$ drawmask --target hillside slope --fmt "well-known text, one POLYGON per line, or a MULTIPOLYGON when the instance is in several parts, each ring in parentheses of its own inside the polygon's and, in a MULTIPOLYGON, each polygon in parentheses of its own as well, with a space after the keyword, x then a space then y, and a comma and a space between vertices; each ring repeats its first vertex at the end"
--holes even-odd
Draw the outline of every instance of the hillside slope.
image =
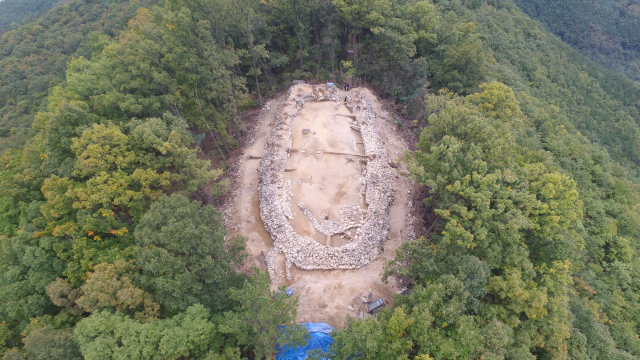
POLYGON ((525 13, 543 23, 547 29, 558 36, 564 41, 578 49, 593 60, 623 74, 636 81, 640 80, 640 5, 637 1, 603 0, 573 0, 560 2, 544 0, 515 0, 525 13))
MULTIPOLYGON (((555 333, 541 325, 524 325, 527 320, 536 323, 531 313, 520 318, 521 324, 509 327, 519 335, 532 340, 525 327, 536 327, 547 350, 532 347, 527 351, 539 358, 587 358, 591 359, 634 358, 640 355, 637 339, 638 311, 636 307, 637 245, 640 240, 638 204, 638 100, 640 96, 637 84, 589 59, 545 30, 538 22, 528 17, 511 1, 476 1, 467 3, 438 1, 443 19, 460 24, 473 21, 482 42, 481 50, 486 57, 486 79, 496 80, 509 86, 513 93, 494 84, 486 86, 481 93, 464 99, 451 95, 429 96, 416 107, 411 101, 406 109, 417 116, 419 126, 423 127, 419 150, 409 158, 414 178, 431 189, 425 203, 434 209, 434 231, 415 243, 409 243, 398 253, 389 273, 408 277, 424 285, 424 291, 432 291, 450 281, 447 277, 484 279, 483 264, 489 263, 488 293, 480 296, 481 306, 474 323, 462 325, 460 316, 452 333, 430 340, 440 342, 453 339, 493 319, 496 305, 526 309, 526 299, 538 296, 536 286, 550 280, 544 273, 548 268, 556 275, 559 267, 569 270, 561 283, 573 285, 563 290, 550 282, 543 286, 547 304, 556 303, 546 311, 555 323, 555 333), (489 209, 477 202, 490 177, 514 171, 523 173, 501 185, 510 190, 527 177, 525 168, 539 161, 550 171, 569 176, 575 183, 579 201, 572 206, 580 212, 566 225, 576 233, 564 233, 555 244, 530 239, 541 230, 521 230, 521 249, 506 239, 500 240, 500 226, 492 228, 491 221, 507 222, 509 217, 501 218, 498 205, 504 201, 496 187, 489 209), (497 255, 492 249, 502 253, 525 253, 527 261, 504 259, 491 266, 497 255), (479 158, 492 170, 469 168, 474 147, 483 151, 479 158), (498 138, 506 139, 511 134, 514 144, 482 134, 480 129, 497 133, 498 138), (489 117, 483 126, 473 117, 482 115, 489 117), (479 264, 469 268, 460 265, 478 259, 479 264), (539 275, 524 275, 530 265, 539 275), (518 281, 531 278, 532 288, 518 281), (500 292, 520 285, 518 292, 500 292), (473 223, 469 218, 482 219, 482 225, 473 223), (434 248, 439 255, 428 254, 428 247, 434 248), (454 156, 461 151, 470 158, 454 156), (501 153, 506 147, 511 155, 501 153), (487 233, 496 235, 487 240, 487 233)), ((468 347, 454 345, 453 349, 472 357, 468 347)), ((449 354, 444 350, 425 345, 430 353, 449 354)), ((496 350, 476 348, 476 355, 484 351, 496 357, 496 350)), ((506 350, 507 357, 519 358, 517 349, 506 350)), ((415 300, 409 298, 405 304, 416 306, 415 300)), ((566 208, 562 216, 573 216, 566 208)), ((514 338, 507 337, 503 340, 509 344, 514 338)), ((436 306, 431 313, 443 311, 436 306)))
POLYGON ((112 36, 125 27, 128 20, 133 17, 139 7, 155 3, 155 0, 133 2, 106 0, 96 1, 76 0, 57 7, 47 14, 33 22, 2 34, 0 38, 0 67, 3 71, 0 75, 0 152, 9 147, 20 147, 29 136, 28 132, 35 114, 44 108, 49 89, 64 82, 67 62, 72 58, 82 56, 90 58, 91 50, 89 39, 90 34, 98 35, 102 34, 112 36))
POLYGON ((25 21, 34 20, 43 15, 53 7, 59 5, 60 5, 69 0, 4 0, 0 2, 0 34, 1 34, 9 29, 11 24, 14 23, 19 24, 25 21))
MULTIPOLYGON (((640 86, 578 52, 528 16, 512 0, 167 0, 145 9, 142 2, 73 0, 30 24, 0 36, 0 136, 0 289, 0 351, 5 359, 29 357, 73 358, 149 358, 232 359, 273 357, 276 343, 300 341, 301 328, 295 326, 297 298, 271 292, 267 273, 237 271, 245 265, 245 236, 264 237, 263 225, 252 214, 234 226, 237 236, 227 236, 219 205, 242 149, 254 145, 247 110, 261 106, 296 79, 364 85, 389 104, 374 110, 389 113, 389 125, 420 140, 404 156, 407 172, 421 187, 419 213, 426 226, 389 244, 399 244, 393 260, 383 266, 383 277, 408 289, 375 317, 347 320, 344 328, 335 331, 331 359, 640 359, 640 86), (282 323, 291 326, 285 337, 279 330, 282 323)), ((259 190, 253 174, 242 190, 248 200, 259 190)), ((254 260, 262 249, 248 247, 254 260)))

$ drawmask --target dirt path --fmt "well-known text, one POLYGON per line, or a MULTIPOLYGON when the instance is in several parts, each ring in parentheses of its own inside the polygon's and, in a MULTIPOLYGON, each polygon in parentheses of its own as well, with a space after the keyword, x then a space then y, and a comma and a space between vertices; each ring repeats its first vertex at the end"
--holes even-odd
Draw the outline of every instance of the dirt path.
MULTIPOLYGON (((394 203, 390 209, 390 240, 386 243, 381 257, 361 269, 351 270, 308 271, 292 268, 292 280, 280 279, 271 287, 290 286, 300 298, 298 313, 298 322, 325 322, 338 328, 346 325, 346 316, 368 316, 361 298, 368 297, 374 300, 381 296, 391 302, 393 295, 400 290, 392 278, 387 285, 382 282, 380 276, 385 260, 393 258, 396 249, 404 238, 413 236, 406 231, 411 231, 411 198, 416 185, 394 170, 397 184, 394 203)), ((271 248, 272 242, 271 236, 265 229, 259 214, 258 185, 258 169, 267 138, 272 129, 278 107, 286 98, 282 95, 269 103, 262 112, 251 145, 247 146, 238 163, 234 164, 235 180, 230 206, 225 211, 227 226, 231 234, 241 234, 247 237, 247 268, 256 267, 266 270, 265 256, 271 248)), ((365 89, 356 89, 368 98, 377 114, 377 119, 380 134, 390 158, 396 162, 408 146, 397 133, 392 119, 387 121, 388 116, 374 94, 365 89)), ((297 163, 300 158, 291 155, 291 169, 301 169, 290 172, 291 179, 295 180, 306 172, 324 174, 324 180, 317 178, 319 184, 335 181, 333 177, 335 169, 330 162, 326 168, 315 168, 297 163)), ((294 134, 310 127, 306 121, 315 116, 331 116, 333 112, 348 113, 346 109, 333 110, 324 115, 325 109, 304 106, 300 121, 295 124, 294 134)), ((336 198, 340 201, 356 201, 360 195, 354 182, 355 173, 343 180, 344 190, 338 190, 328 198, 336 198)), ((302 200, 320 211, 327 205, 313 200, 313 193, 294 191, 293 205, 302 200)), ((340 139, 346 136, 358 142, 352 131, 337 131, 332 128, 317 128, 316 132, 326 132, 324 139, 340 139)), ((345 142, 326 141, 316 145, 341 153, 353 153, 355 149, 342 149, 337 144, 345 142)), ((294 137, 292 148, 303 147, 305 141, 314 141, 314 135, 306 137, 294 137)), ((330 241, 337 247, 347 240, 334 235, 330 241)), ((292 209, 299 219, 306 219, 296 205, 292 209)), ((310 231, 309 235, 323 242, 327 240, 310 231)), ((347 162, 343 156, 336 155, 334 161, 347 162)), ((340 91, 341 96, 346 96, 348 92, 340 91)))

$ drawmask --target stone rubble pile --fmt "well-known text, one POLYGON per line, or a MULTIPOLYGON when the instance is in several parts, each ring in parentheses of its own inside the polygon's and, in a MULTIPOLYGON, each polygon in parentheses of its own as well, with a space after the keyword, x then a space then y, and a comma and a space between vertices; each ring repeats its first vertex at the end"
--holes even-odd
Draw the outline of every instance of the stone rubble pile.
POLYGON ((322 234, 326 236, 331 236, 344 233, 352 228, 361 226, 360 224, 353 221, 348 221, 344 222, 339 220, 334 220, 328 219, 326 214, 323 214, 319 217, 314 217, 310 210, 303 203, 299 203, 298 206, 302 210, 304 215, 307 216, 310 221, 318 231, 322 234))
MULTIPOLYGON (((308 270, 352 269, 359 268, 378 258, 382 246, 389 235, 389 207, 393 201, 394 179, 387 154, 375 120, 376 115, 369 101, 363 96, 355 91, 346 97, 346 105, 356 117, 356 124, 361 131, 367 161, 363 166, 363 182, 365 186, 365 201, 368 207, 358 222, 350 221, 342 225, 341 230, 345 231, 346 224, 354 224, 357 228, 354 240, 341 247, 334 247, 323 245, 308 237, 299 235, 294 231, 287 218, 290 213, 288 192, 284 191, 283 175, 292 144, 291 123, 304 104, 309 101, 334 101, 338 106, 343 101, 339 93, 321 86, 311 86, 299 84, 291 87, 287 94, 287 99, 282 105, 276 115, 275 125, 267 141, 259 168, 260 182, 259 189, 260 213, 266 229, 271 235, 274 242, 272 248, 265 258, 271 278, 278 277, 278 254, 283 253, 285 258, 285 270, 287 279, 291 279, 290 267, 295 264, 298 268, 308 270)), ((340 227, 332 225, 325 228, 327 223, 316 221, 318 225, 314 224, 319 231, 332 234, 340 227)), ((313 214, 307 214, 310 219, 314 219, 313 214)))
POLYGON ((280 202, 285 216, 289 219, 293 220, 293 214, 290 205, 290 199, 293 197, 291 180, 287 180, 285 181, 281 180, 281 181, 278 185, 278 198, 280 202))

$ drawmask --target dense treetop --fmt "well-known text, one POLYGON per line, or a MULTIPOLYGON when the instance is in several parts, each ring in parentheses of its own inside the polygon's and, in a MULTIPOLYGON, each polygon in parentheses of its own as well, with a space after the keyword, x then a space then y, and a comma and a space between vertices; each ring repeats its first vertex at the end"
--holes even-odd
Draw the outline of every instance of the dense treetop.
POLYGON ((12 27, 28 21, 33 21, 48 12, 52 7, 64 4, 67 0, 2 0, 0 3, 0 34, 8 30, 12 27))
POLYGON ((620 72, 634 80, 640 80, 640 4, 636 1, 622 0, 571 0, 562 2, 543 0, 515 0, 516 4, 527 14, 543 23, 547 29, 558 36, 564 41, 580 50, 592 59, 610 68, 620 72))
MULTIPOLYGON (((19 147, 24 143, 25 139, 33 135, 29 130, 36 112, 46 109, 47 100, 50 89, 64 82, 67 63, 74 57, 83 56, 88 59, 91 55, 90 39, 105 35, 113 36, 126 26, 126 22, 133 16, 139 7, 156 3, 152 0, 134 1, 117 0, 83 1, 74 0, 56 7, 45 15, 32 22, 6 32, 0 36, 0 67, 3 71, 0 75, 0 152, 9 147, 19 147)), ((4 14, 1 7, 15 1, 6 0, 0 3, 0 14, 4 14)), ((30 4, 35 1, 25 1, 30 4)))
MULTIPOLYGON (((416 151, 403 155, 410 176, 425 188, 425 228, 418 239, 407 239, 387 265, 383 276, 401 281, 411 291, 395 299, 396 306, 365 320, 349 319, 347 327, 336 331, 332 359, 640 359, 640 265, 638 247, 640 240, 640 84, 591 60, 549 32, 509 0, 227 0, 105 1, 71 0, 30 23, 4 33, 0 38, 0 353, 3 359, 79 358, 96 359, 222 359, 271 358, 279 345, 305 342, 295 322, 297 298, 270 291, 267 274, 242 270, 244 238, 228 238, 217 203, 228 183, 223 178, 228 154, 243 144, 245 110, 256 107, 294 80, 349 81, 372 88, 403 110, 397 125, 419 134, 416 151)), ((611 34, 627 25, 602 26, 602 32, 633 42, 633 35, 611 34)), ((615 21, 585 9, 594 23, 615 21)), ((611 2, 609 9, 632 8, 635 3, 611 2)), ((576 30, 565 39, 582 39, 576 30)))

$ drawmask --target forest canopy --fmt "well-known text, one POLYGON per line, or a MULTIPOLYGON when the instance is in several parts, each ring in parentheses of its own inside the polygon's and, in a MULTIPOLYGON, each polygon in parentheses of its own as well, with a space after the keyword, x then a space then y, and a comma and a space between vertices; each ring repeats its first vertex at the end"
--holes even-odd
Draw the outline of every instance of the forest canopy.
POLYGON ((52 7, 64 4, 67 0, 2 0, 0 3, 0 34, 21 23, 25 23, 36 19, 48 12, 52 7))
POLYGON ((544 24, 546 28, 567 43, 577 48, 591 59, 619 72, 636 81, 640 80, 640 4, 636 1, 601 0, 597 1, 589 0, 573 0, 560 2, 541 0, 534 0, 528 1, 516 0, 516 4, 528 15, 544 24))
MULTIPOLYGON (((227 159, 246 142, 247 111, 260 107, 294 80, 349 82, 371 88, 401 111, 395 125, 420 137, 414 149, 403 156, 408 173, 424 190, 424 228, 417 239, 406 239, 382 274, 390 281, 401 281, 409 290, 375 318, 349 319, 346 327, 335 331, 331 359, 640 359, 640 250, 640 84, 586 57, 526 15, 534 7, 509 0, 230 0, 102 1, 72 0, 0 36, 0 351, 2 359, 271 359, 279 345, 304 343, 304 331, 296 323, 297 298, 271 291, 267 273, 242 270, 245 238, 227 236, 219 198, 228 190, 227 159)), ((568 28, 563 39, 580 48, 580 33, 568 28)), ((596 23, 604 15, 589 13, 596 23)))

